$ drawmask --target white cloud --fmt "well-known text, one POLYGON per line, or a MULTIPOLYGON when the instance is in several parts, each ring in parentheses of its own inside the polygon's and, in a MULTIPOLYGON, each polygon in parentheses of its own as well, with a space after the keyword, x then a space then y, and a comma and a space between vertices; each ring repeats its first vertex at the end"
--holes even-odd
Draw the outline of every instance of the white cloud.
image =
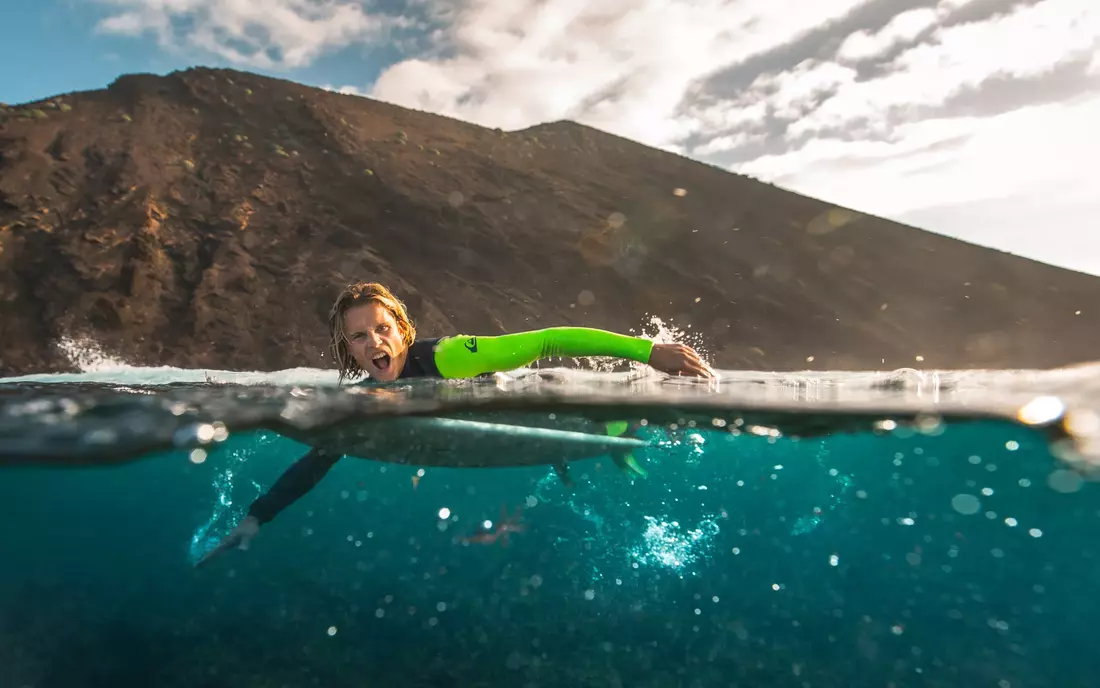
POLYGON ((749 132, 740 132, 734 134, 718 137, 711 140, 705 144, 693 148, 692 153, 696 156, 706 157, 718 153, 735 150, 748 143, 762 140, 763 136, 750 134, 749 132))
MULTIPOLYGON (((935 7, 924 7, 906 11, 897 15, 876 32, 858 31, 848 37, 837 52, 837 56, 841 61, 858 62, 880 57, 898 47, 910 44, 927 31, 942 21, 954 15, 966 6, 973 4, 977 0, 940 0, 935 7)), ((1007 9, 1013 0, 1001 0, 1001 4, 1007 9)))
MULTIPOLYGON (((730 143, 745 144, 757 138, 738 136, 746 132, 758 133, 777 123, 766 121, 764 115, 783 121, 785 138, 793 141, 842 131, 849 140, 859 134, 889 135, 897 120, 926 118, 928 109, 944 105, 952 98, 995 77, 1023 78, 1039 76, 1068 61, 1083 59, 1100 48, 1100 7, 1087 0, 1046 0, 1037 5, 1018 8, 1014 13, 936 30, 923 44, 908 48, 883 67, 881 76, 861 80, 855 68, 829 61, 810 59, 784 71, 762 74, 736 98, 690 108, 686 121, 696 124, 704 140, 711 139, 716 143, 697 146, 692 154, 702 156, 732 150, 730 143)), ((887 35, 889 42, 927 21, 929 13, 944 18, 958 9, 965 0, 945 0, 934 10, 901 13, 875 36, 887 35), (919 19, 912 19, 914 12, 922 12, 919 19)))
POLYGON ((1100 122, 1100 94, 1080 101, 1028 107, 992 117, 930 120, 900 126, 889 141, 849 141, 832 138, 816 138, 792 153, 766 156, 740 166, 738 170, 831 202, 886 217, 918 222, 921 227, 1010 251, 1041 256, 1056 263, 1081 267, 1098 266, 1095 256, 1100 256, 1100 202, 1100 178, 1094 173, 1096 160, 1100 158, 1100 137, 1095 135, 1096 122, 1100 122))
POLYGON ((818 98, 855 79, 857 74, 853 69, 833 63, 824 63, 813 60, 805 60, 789 71, 764 74, 756 78, 743 95, 735 100, 726 100, 694 107, 680 120, 683 127, 710 141, 692 147, 692 155, 703 157, 734 150, 746 144, 759 142, 765 139, 770 117, 785 120, 795 120, 816 106, 818 98))
POLYGON ((202 49, 242 66, 264 68, 279 67, 292 68, 305 66, 326 52, 382 34, 389 28, 407 26, 405 19, 366 12, 361 3, 336 0, 99 0, 114 9, 114 13, 99 22, 96 28, 101 32, 128 35, 154 33, 164 49, 202 49))
POLYGON ((690 116, 695 129, 709 133, 716 133, 761 127, 764 124, 769 113, 769 101, 760 94, 747 101, 722 101, 706 106, 693 109, 690 116))
MULTIPOLYGON (((733 99, 709 103, 688 112, 707 134, 691 154, 702 157, 732 152, 751 143, 756 150, 765 135, 772 152, 733 166, 735 171, 772 181, 801 193, 954 236, 1084 270, 1096 270, 1100 260, 1100 179, 1093 173, 1100 149, 1094 123, 1100 121, 1100 92, 1094 100, 1084 93, 1074 100, 983 115, 951 116, 941 108, 963 94, 971 94, 971 102, 980 102, 979 89, 990 80, 1040 79, 1067 64, 1089 60, 1092 73, 1100 76, 1100 6, 1088 0, 1045 0, 990 18, 923 31, 920 44, 911 47, 909 37, 890 45, 903 50, 868 78, 837 62, 810 60, 782 71, 762 75, 733 99)), ((875 35, 883 45, 901 34, 896 20, 875 35)), ((959 0, 937 7, 939 16, 947 16, 962 4, 959 0)))
POLYGON ((406 60, 387 69, 372 87, 371 95, 398 104, 425 109, 486 125, 512 129, 566 117, 659 147, 671 147, 695 130, 696 121, 678 117, 676 110, 695 81, 717 69, 783 45, 850 12, 868 0, 819 0, 808 4, 799 0, 698 0, 689 4, 658 0, 606 0, 598 4, 577 0, 513 0, 507 3, 484 0, 472 0, 454 15, 450 34, 458 55, 446 58, 406 60))
POLYGON ((853 69, 830 62, 821 63, 815 60, 805 60, 790 71, 759 77, 753 84, 751 88, 772 94, 768 97, 768 104, 774 108, 776 116, 782 119, 793 119, 800 116, 806 110, 812 108, 819 97, 847 84, 854 82, 857 74, 853 69))
POLYGON ((899 126, 888 140, 849 141, 836 138, 815 138, 793 152, 764 156, 738 167, 738 171, 789 186, 842 205, 854 206, 869 212, 891 216, 928 206, 996 199, 1017 194, 1028 194, 1039 187, 1064 188, 1086 185, 1100 198, 1100 178, 1090 173, 1100 152, 1100 137, 1088 135, 1100 118, 1100 97, 1085 101, 1024 108, 992 117, 929 120, 899 126))
POLYGON ((938 31, 932 42, 921 44, 903 52, 889 65, 884 76, 863 81, 851 80, 820 106, 789 129, 790 136, 844 129, 854 121, 870 122, 881 131, 890 126, 888 116, 899 109, 912 111, 921 106, 942 106, 951 98, 994 77, 1028 78, 1047 74, 1060 64, 1089 57, 1100 47, 1100 5, 1088 0, 1046 0, 1036 5, 1024 7, 1012 13, 981 22, 961 24, 938 31))
POLYGON ((935 25, 940 15, 935 8, 922 8, 905 12, 896 16, 884 27, 874 34, 862 30, 850 35, 841 46, 837 56, 844 61, 857 62, 880 56, 899 45, 910 43, 922 33, 935 25))

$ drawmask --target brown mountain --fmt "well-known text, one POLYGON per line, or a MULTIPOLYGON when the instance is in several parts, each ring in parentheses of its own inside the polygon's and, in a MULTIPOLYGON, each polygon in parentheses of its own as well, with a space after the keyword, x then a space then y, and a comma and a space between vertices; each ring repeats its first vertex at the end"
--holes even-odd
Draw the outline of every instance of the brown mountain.
POLYGON ((163 76, 127 75, 104 90, 69 94, 0 111, 0 375, 70 369, 56 342, 88 335, 107 351, 134 363, 248 369, 327 365, 325 317, 341 285, 361 277, 384 281, 407 300, 423 337, 460 331, 487 334, 560 324, 581 324, 623 331, 646 331, 647 313, 694 333, 714 364, 727 368, 824 369, 923 367, 1046 367, 1094 359, 1100 279, 989 250, 838 207, 565 121, 509 133, 271 78, 227 70, 194 69, 163 76))

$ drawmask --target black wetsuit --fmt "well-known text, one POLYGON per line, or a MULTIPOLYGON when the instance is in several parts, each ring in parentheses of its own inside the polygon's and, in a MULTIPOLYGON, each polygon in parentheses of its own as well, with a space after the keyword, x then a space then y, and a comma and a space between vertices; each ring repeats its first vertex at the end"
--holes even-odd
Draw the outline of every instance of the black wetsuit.
MULTIPOLYGON (((257 519, 261 525, 270 521, 280 512, 312 489, 329 471, 342 456, 319 448, 313 448, 284 472, 266 493, 253 502, 247 514, 257 519)), ((418 378, 442 378, 434 359, 434 348, 439 338, 415 341, 409 348, 405 364, 397 379, 418 378)))

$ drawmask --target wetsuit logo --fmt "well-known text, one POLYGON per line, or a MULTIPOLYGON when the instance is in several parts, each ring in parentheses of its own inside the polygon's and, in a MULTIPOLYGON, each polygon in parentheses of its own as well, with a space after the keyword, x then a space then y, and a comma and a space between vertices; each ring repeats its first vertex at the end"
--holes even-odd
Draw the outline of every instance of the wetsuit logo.
POLYGON ((470 337, 464 344, 465 348, 472 353, 477 353, 477 342, 476 337, 470 337))

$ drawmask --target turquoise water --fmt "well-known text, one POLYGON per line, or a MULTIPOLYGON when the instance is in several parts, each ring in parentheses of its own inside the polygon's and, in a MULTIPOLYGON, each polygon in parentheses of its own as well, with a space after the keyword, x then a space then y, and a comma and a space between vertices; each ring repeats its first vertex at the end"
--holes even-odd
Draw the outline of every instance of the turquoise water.
MULTIPOLYGON (((320 370, 271 374, 132 369, 0 381, 0 496, 6 526, 0 537, 0 686, 746 686, 1092 686, 1092 631, 1096 628, 1100 501, 1089 471, 1096 371, 809 375, 723 374, 722 384, 710 386, 596 373, 544 371, 482 383, 397 386, 390 395, 343 393, 320 370), (627 475, 606 455, 570 462, 571 488, 549 466, 452 468, 346 457, 311 491, 261 530, 247 551, 230 551, 199 569, 193 564, 307 447, 276 426, 302 439, 338 426, 383 439, 400 414, 461 417, 583 430, 614 418, 645 423, 636 434, 648 444, 635 454, 647 477, 627 475), (504 508, 525 526, 505 543, 465 544, 463 538, 494 527, 504 508)), ((479 440, 455 434, 456 453, 475 457, 479 440)), ((500 449, 477 461, 497 465, 513 460, 500 449)))

